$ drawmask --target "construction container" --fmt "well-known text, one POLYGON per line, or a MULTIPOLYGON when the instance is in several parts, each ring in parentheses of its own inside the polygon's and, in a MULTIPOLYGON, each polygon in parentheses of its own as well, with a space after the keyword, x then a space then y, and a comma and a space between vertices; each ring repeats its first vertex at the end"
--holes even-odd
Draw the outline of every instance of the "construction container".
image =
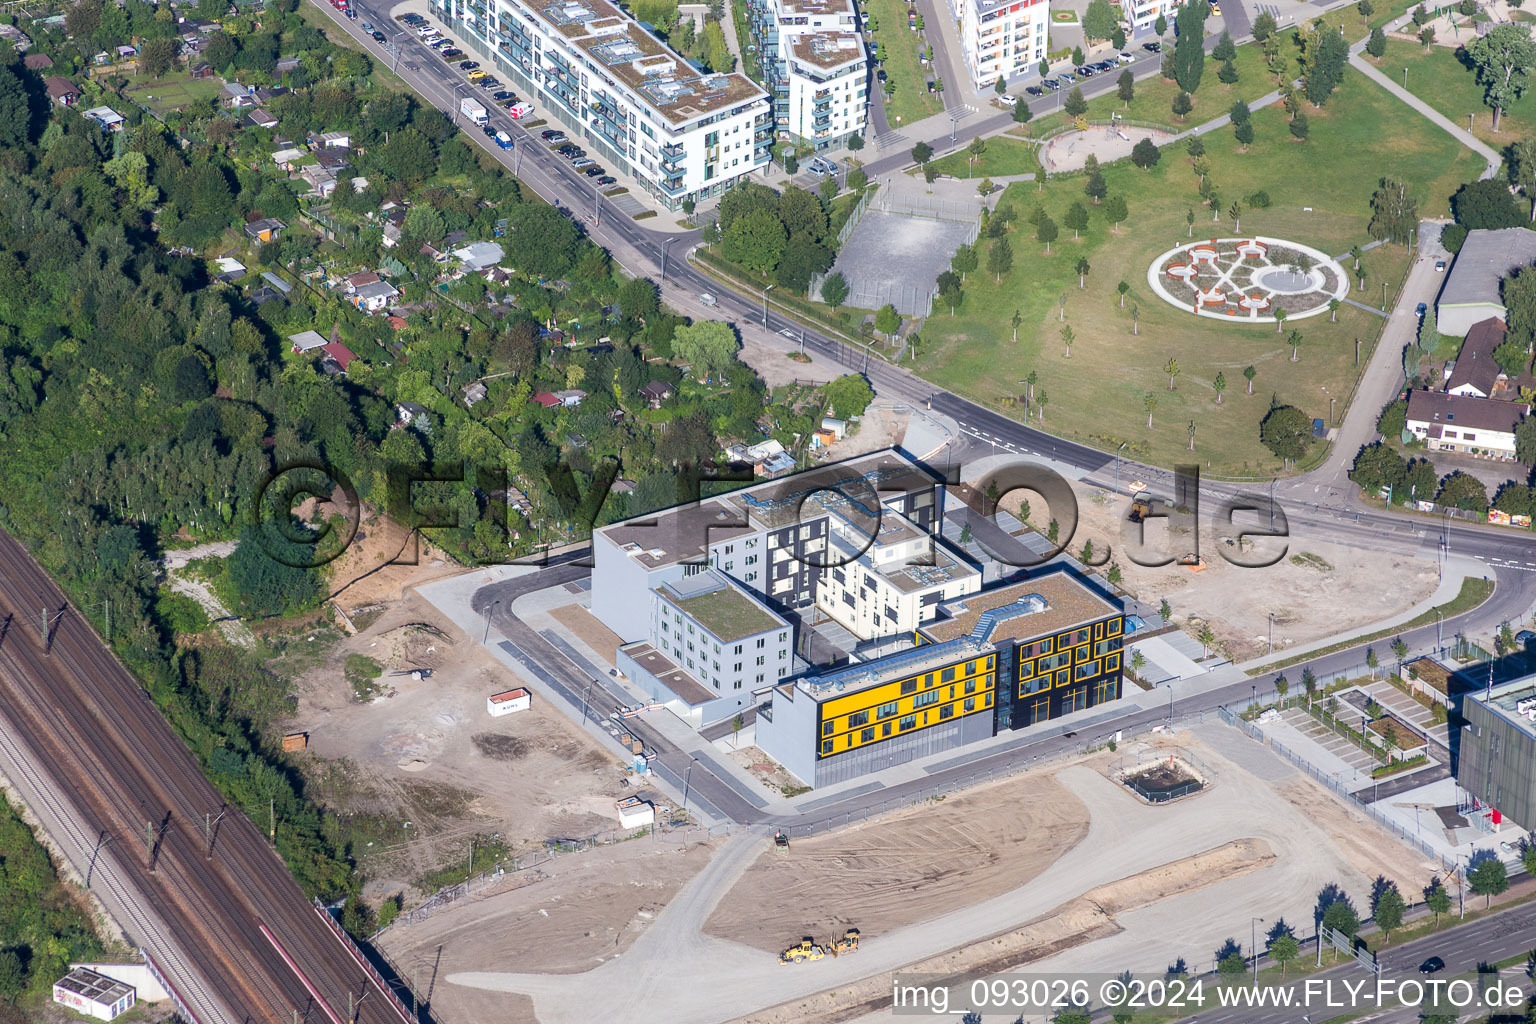
POLYGON ((655 820, 655 813, 653 805, 649 802, 633 796, 617 800, 616 804, 620 826, 624 828, 635 828, 653 824, 655 820))
POLYGON ((487 697, 487 711, 493 717, 500 717, 505 715, 527 710, 531 707, 531 694, 524 688, 515 688, 487 697))
POLYGON ((301 751, 307 749, 308 736, 305 732, 286 734, 282 739, 281 748, 284 752, 290 752, 301 751))

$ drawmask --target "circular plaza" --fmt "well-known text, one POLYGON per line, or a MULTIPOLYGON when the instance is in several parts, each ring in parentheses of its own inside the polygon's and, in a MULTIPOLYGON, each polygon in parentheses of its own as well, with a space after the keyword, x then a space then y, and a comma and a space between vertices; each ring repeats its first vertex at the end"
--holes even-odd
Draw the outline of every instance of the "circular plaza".
POLYGON ((1327 254, 1296 242, 1260 236, 1195 240, 1162 253, 1148 268, 1148 283, 1156 294, 1169 304, 1202 317, 1248 323, 1274 323, 1279 309, 1289 321, 1327 312, 1330 301, 1348 296, 1349 278, 1343 267, 1327 254))

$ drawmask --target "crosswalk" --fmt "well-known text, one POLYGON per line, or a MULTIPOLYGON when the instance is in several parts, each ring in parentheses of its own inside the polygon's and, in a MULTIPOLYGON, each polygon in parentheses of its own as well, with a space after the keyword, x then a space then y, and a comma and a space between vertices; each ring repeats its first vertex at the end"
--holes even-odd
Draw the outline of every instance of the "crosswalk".
POLYGON ((879 134, 873 138, 877 149, 893 148, 907 141, 907 136, 896 130, 892 129, 879 134))

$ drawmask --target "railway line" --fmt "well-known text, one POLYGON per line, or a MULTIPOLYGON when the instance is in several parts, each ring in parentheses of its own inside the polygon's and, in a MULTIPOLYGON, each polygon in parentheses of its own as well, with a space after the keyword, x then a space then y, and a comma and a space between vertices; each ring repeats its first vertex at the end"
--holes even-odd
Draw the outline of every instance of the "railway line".
POLYGON ((108 844, 120 904, 141 903, 163 923, 175 947, 161 964, 187 998, 200 1024, 265 1024, 298 1020, 352 1024, 404 1024, 412 1019, 405 1005, 341 938, 304 894, 262 834, 244 814, 226 805, 147 695, 19 543, 0 532, 0 709, 30 753, 21 758, 54 783, 97 841, 93 859, 108 844))

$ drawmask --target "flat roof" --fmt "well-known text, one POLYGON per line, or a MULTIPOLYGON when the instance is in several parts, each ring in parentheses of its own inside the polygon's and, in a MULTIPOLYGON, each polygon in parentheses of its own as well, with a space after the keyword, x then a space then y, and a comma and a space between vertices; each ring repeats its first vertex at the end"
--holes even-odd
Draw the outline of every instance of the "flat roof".
POLYGON ((1439 305, 1457 305, 1479 303, 1502 305, 1501 280, 1517 268, 1532 265, 1536 260, 1536 233, 1521 226, 1495 230, 1477 229, 1469 231, 1454 261, 1438 301, 1439 305))
MULTIPOLYGON (((936 538, 926 552, 908 561, 877 563, 864 545, 862 535, 851 538, 839 536, 834 532, 828 541, 854 562, 884 579, 903 593, 910 593, 963 578, 981 574, 979 569, 957 558, 936 538)), ((913 539, 924 535, 911 522, 888 511, 881 519, 881 529, 873 545, 897 543, 886 538, 885 523, 896 521, 904 525, 901 539, 913 539)))
POLYGON ((787 622, 727 582, 722 574, 711 572, 665 584, 657 589, 660 594, 724 643, 780 628, 787 628, 787 622))
POLYGON ((53 984, 55 988, 60 988, 104 1006, 110 1007, 126 996, 135 994, 135 989, 129 985, 96 972, 84 967, 77 967, 53 984))
POLYGON ((773 529, 802 519, 815 520, 834 508, 845 508, 852 517, 864 516, 880 506, 883 490, 928 489, 943 482, 891 448, 881 452, 779 478, 725 494, 703 498, 699 502, 650 513, 604 527, 597 534, 629 554, 635 560, 652 569, 683 562, 704 560, 706 544, 728 540, 760 528, 773 529), (802 505, 811 504, 801 515, 802 505))
POLYGON ((1046 603, 1043 609, 1013 616, 995 616, 989 639, 993 642, 1025 640, 1054 633, 1109 616, 1122 613, 1122 609, 1067 569, 968 596, 943 605, 951 616, 919 627, 922 633, 938 643, 970 635, 984 613, 1001 610, 1031 595, 1037 595, 1046 603))
POLYGON ((902 677, 911 676, 991 653, 990 646, 974 643, 966 637, 941 643, 924 644, 866 662, 857 662, 826 673, 802 677, 796 681, 797 688, 818 702, 846 695, 902 677))
POLYGON ((535 0, 527 6, 557 32, 585 52, 596 68, 608 72, 627 86, 670 123, 679 125, 752 99, 766 96, 766 92, 741 73, 702 73, 607 0, 535 0))
POLYGON ((1467 694, 1466 698, 1481 704, 1531 736, 1536 737, 1536 675, 1530 675, 1496 685, 1489 690, 1481 688, 1467 694))
POLYGON ((720 694, 709 689, 648 642, 642 642, 621 648, 686 704, 692 707, 701 706, 719 698, 720 694))
POLYGON ((783 15, 788 16, 800 15, 845 14, 855 14, 852 0, 785 0, 780 6, 783 15))
POLYGON ((827 31, 796 36, 793 40, 792 52, 797 60, 827 70, 853 63, 863 63, 866 56, 863 44, 859 37, 851 32, 827 31))

